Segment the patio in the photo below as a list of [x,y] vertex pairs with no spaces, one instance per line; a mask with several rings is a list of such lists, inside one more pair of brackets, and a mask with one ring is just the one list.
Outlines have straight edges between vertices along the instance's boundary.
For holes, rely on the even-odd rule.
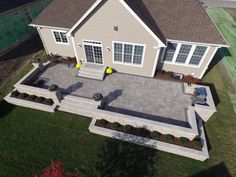
[[191,95],[184,94],[182,83],[156,79],[141,77],[118,73],[115,73],[107,77],[102,81],[95,80],[79,77],[77,78],[78,70],[69,68],[65,65],[61,64],[51,64],[39,75],[39,79],[42,79],[46,81],[43,87],[48,87],[53,84],[57,84],[61,89],[62,87],[64,93],[88,98],[92,98],[93,94],[97,92],[103,94],[106,104],[105,109],[111,111],[130,115],[159,121],[182,126],[188,126],[187,119],[186,110],[191,103]]

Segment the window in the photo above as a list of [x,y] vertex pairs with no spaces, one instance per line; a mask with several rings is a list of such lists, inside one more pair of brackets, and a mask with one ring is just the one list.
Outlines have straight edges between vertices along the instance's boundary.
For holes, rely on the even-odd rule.
[[164,57],[163,58],[163,62],[187,66],[194,66],[192,65],[198,66],[206,52],[207,48],[206,46],[199,46],[195,45],[185,44],[178,43],[178,44],[169,42],[165,51]]
[[171,62],[175,53],[177,46],[177,44],[172,43],[168,43],[168,45],[166,49],[166,51],[164,57],[164,61],[168,61]]
[[183,63],[183,65],[186,61],[192,46],[190,45],[186,45],[182,44],[176,60],[176,63]]
[[59,43],[68,43],[68,40],[65,32],[63,32],[53,31],[54,37],[56,42]]
[[142,45],[131,44],[118,42],[116,42],[113,44],[114,54],[114,62],[118,62],[127,64],[140,65],[141,65],[143,61],[144,51],[144,46]]
[[199,46],[197,46],[193,54],[189,63],[189,64],[194,65],[199,65],[201,61],[201,60],[204,55],[206,51],[207,47]]

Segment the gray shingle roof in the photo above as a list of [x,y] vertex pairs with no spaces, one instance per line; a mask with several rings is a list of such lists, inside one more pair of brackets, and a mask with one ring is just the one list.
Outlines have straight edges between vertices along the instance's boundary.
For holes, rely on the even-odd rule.
[[[227,45],[226,41],[223,38],[210,18],[205,10],[197,0],[124,0],[130,7],[151,30],[165,43],[165,39],[185,41],[214,44]],[[44,12],[37,18],[31,24],[66,28],[71,28],[86,12],[97,0],[54,0]]]

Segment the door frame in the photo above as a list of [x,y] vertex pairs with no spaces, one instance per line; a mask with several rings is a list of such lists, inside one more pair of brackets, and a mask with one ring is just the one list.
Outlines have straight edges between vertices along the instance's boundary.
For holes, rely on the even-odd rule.
[[[86,63],[98,65],[104,65],[104,59],[103,46],[101,41],[91,40],[83,40],[83,47],[84,49],[83,49],[86,61]],[[94,62],[92,63],[93,62],[88,62],[86,54],[85,47],[85,45],[89,45],[93,47],[95,46],[96,47],[101,47],[102,55],[102,64]],[[94,51],[93,54],[94,56]],[[94,58],[95,60],[95,57]]]

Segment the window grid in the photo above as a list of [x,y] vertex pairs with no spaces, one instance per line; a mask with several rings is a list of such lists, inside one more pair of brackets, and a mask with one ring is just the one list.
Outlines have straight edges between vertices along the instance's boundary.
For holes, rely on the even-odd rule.
[[197,46],[193,54],[189,63],[189,64],[194,65],[199,65],[207,49],[207,47],[199,46]]
[[166,61],[171,62],[173,59],[177,46],[177,44],[173,43],[168,43],[168,47],[167,45],[166,51],[164,56],[164,60],[162,61]]
[[61,43],[68,43],[68,40],[65,32],[63,32],[53,31],[54,37],[56,42]]
[[185,63],[187,59],[192,46],[190,45],[188,45],[182,44],[178,55],[176,61],[176,63],[183,63],[184,64]]
[[142,63],[144,51],[144,46],[132,44],[129,44],[116,42],[113,44],[114,50],[114,60],[115,62],[119,62],[129,64],[141,65]]

